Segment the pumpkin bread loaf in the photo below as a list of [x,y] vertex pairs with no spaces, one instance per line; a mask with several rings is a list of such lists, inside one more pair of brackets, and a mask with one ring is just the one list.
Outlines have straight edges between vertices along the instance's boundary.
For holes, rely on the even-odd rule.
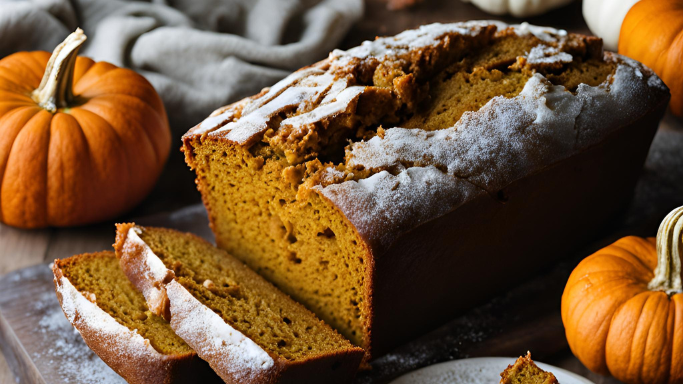
[[364,354],[363,350],[353,345],[302,306],[294,301],[236,259],[197,236],[161,228],[146,228],[129,224],[118,224],[117,229],[116,251],[125,274],[144,295],[153,312],[170,319],[171,327],[182,338],[228,383],[346,383],[353,378]]
[[527,352],[527,356],[521,356],[516,360],[514,364],[510,365],[500,374],[501,376],[500,384],[559,384],[555,376],[551,373],[543,370],[537,366],[531,358],[530,352]]
[[[363,44],[348,51],[333,51],[328,59],[298,71],[263,92],[218,110],[182,138],[186,161],[195,172],[218,246],[240,259],[369,353],[381,353],[425,331],[567,253],[572,245],[586,240],[627,203],[669,96],[666,86],[648,69],[630,59],[602,50],[601,39],[526,24],[511,26],[498,22],[470,22],[451,24],[433,24]],[[559,245],[561,250],[548,253],[547,247]]]
[[131,384],[221,382],[207,363],[199,359],[194,351],[172,331],[170,324],[162,318],[151,313],[146,305],[144,297],[136,290],[123,273],[113,251],[79,255],[55,261],[52,267],[57,296],[66,316],[82,336],[87,345],[109,366]]

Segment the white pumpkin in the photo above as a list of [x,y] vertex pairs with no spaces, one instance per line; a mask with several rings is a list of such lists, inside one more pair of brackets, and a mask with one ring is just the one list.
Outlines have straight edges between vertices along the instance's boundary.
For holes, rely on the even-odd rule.
[[479,8],[489,13],[497,15],[504,15],[509,14],[516,17],[526,17],[538,15],[568,4],[574,0],[463,0],[463,1],[472,3]]
[[627,13],[630,9],[638,0],[583,0],[583,16],[590,30],[597,36],[602,38],[606,50],[617,51],[621,25]]

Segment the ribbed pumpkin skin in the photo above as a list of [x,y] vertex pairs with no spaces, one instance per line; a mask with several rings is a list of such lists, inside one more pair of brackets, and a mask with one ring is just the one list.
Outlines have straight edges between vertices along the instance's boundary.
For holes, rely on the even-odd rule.
[[676,115],[683,118],[683,0],[642,0],[635,4],[628,12],[621,27],[618,52],[639,61],[651,68],[665,83],[670,89],[672,95],[670,105],[671,111]]
[[562,297],[562,317],[568,342],[574,355],[587,367],[594,372],[611,375],[625,383],[634,384],[683,383],[683,294],[676,294],[670,297],[665,291],[648,291],[648,284],[653,277],[658,262],[655,238],[626,237],[600,250],[582,261],[571,274]]
[[51,113],[38,106],[31,98],[31,92],[39,86],[50,57],[49,52],[20,52],[0,60],[0,220],[9,225],[25,228],[80,225],[112,218],[135,206],[150,192],[161,171],[170,151],[171,135],[164,107],[160,98],[150,83],[139,74],[104,62],[96,63],[88,58],[78,57],[75,67],[73,91],[77,98],[77,105]]

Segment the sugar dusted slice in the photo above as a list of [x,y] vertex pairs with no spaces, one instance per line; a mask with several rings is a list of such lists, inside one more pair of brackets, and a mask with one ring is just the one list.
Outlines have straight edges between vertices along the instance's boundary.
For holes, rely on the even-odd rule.
[[362,349],[354,346],[310,312],[236,259],[197,236],[168,229],[139,227],[134,224],[118,224],[116,250],[123,271],[146,298],[152,311],[169,319],[173,330],[227,382],[252,383],[316,382],[345,383],[353,378],[364,354]]
[[67,318],[79,332],[88,346],[108,365],[128,382],[133,384],[216,383],[221,381],[205,362],[199,359],[194,351],[174,333],[167,321],[149,311],[144,298],[132,285],[123,273],[113,252],[100,252],[75,256],[65,259],[55,260],[52,268],[57,296]]

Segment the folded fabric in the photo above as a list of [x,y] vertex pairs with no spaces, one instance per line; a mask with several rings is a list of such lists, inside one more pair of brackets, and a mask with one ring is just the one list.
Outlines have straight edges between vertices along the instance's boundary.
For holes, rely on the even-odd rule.
[[284,77],[291,71],[324,58],[338,44],[355,21],[362,16],[363,0],[154,0],[150,2],[115,0],[52,0],[30,1],[0,0],[0,57],[22,50],[52,50],[72,31],[81,26],[90,38],[81,53],[94,59],[132,68],[141,73],[154,85],[164,101],[175,136],[179,136],[218,107],[252,94]]

